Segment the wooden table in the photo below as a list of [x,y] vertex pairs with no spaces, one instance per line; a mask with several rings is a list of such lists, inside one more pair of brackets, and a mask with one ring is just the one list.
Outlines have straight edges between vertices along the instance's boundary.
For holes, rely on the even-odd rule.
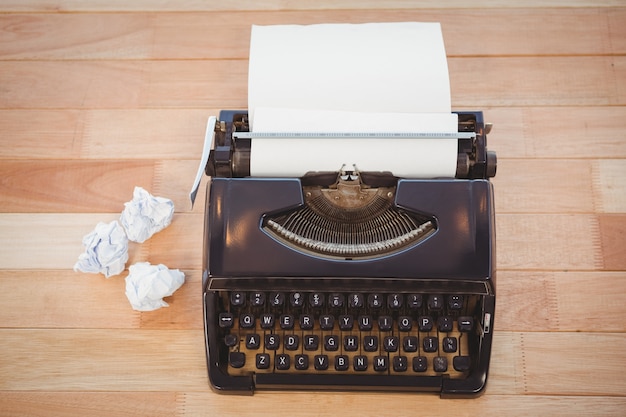
[[[250,1],[164,2],[137,1],[4,0],[0,9],[0,293],[0,415],[36,415],[257,416],[342,414],[364,416],[442,415],[626,415],[626,96],[626,4],[621,0],[528,0],[521,9],[497,0],[436,2],[392,0],[384,3],[371,0]],[[434,395],[328,392],[261,392],[252,397],[221,396],[210,391],[206,371],[200,299],[203,204],[191,208],[187,196],[197,166],[207,117],[224,108],[246,108],[247,62],[250,24],[394,21],[441,21],[448,55],[453,107],[458,110],[482,110],[494,127],[488,145],[498,153],[499,165],[496,179],[498,298],[491,372],[486,395],[474,400],[442,400]],[[124,294],[124,274],[110,278],[71,271],[82,249],[81,238],[99,222],[116,219],[136,185],[176,202],[174,224],[145,243],[130,245],[130,264],[142,260],[184,270],[188,280],[162,310],[143,313],[132,310]]]

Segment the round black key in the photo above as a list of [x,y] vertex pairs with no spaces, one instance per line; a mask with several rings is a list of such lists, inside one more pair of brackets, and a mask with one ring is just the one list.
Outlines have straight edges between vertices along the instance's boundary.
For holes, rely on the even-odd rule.
[[260,341],[261,343],[260,336],[257,334],[247,334],[246,337],[246,348],[249,349],[258,349],[260,346]]
[[218,321],[220,329],[221,328],[232,328],[234,323],[233,313],[222,312],[224,313],[220,313],[218,317],[219,317]]
[[442,295],[430,295],[428,299],[428,303],[427,303],[429,311],[430,310],[441,310],[443,307],[443,303],[444,303]]
[[447,357],[438,356],[433,358],[433,367],[435,372],[446,372],[448,368]]
[[337,335],[326,335],[324,338],[324,349],[330,351],[337,351],[339,347],[339,336]]
[[266,334],[265,337],[265,348],[269,350],[277,350],[280,344],[280,336],[276,334]]
[[265,353],[266,354],[256,354],[256,368],[259,369],[269,369],[270,365],[270,355]]
[[413,362],[412,367],[414,372],[424,372],[428,369],[427,366],[428,361],[427,357],[423,356],[416,356],[414,357],[413,358]]
[[383,306],[383,297],[381,294],[375,293],[373,294],[369,294],[368,297],[368,304],[370,308],[379,308]]
[[250,294],[250,301],[251,305],[256,307],[263,306],[265,302],[265,293],[261,292],[253,292],[251,293]]
[[469,332],[472,330],[473,326],[473,317],[469,316],[460,316],[458,319],[458,330],[461,332]]
[[324,304],[324,295],[316,292],[314,293],[309,294],[309,304],[310,306],[315,308],[322,307]]
[[309,365],[309,359],[308,355],[300,354],[295,356],[295,368],[298,370],[304,370],[308,369]]
[[290,350],[297,350],[299,346],[299,340],[300,340],[298,335],[292,334],[294,335],[286,335],[284,341],[284,343],[285,349]]
[[453,359],[453,366],[456,371],[460,372],[464,372],[469,370],[471,366],[471,360],[470,356],[455,356]]
[[406,356],[396,356],[394,357],[393,358],[393,370],[396,372],[402,372],[407,371],[408,365],[408,361]]
[[283,306],[285,300],[285,296],[284,293],[280,292],[271,292],[269,296],[269,302],[272,307],[279,307]]
[[353,293],[349,295],[349,299],[348,301],[349,307],[354,308],[361,308],[363,305],[363,294],[357,293]]
[[242,328],[254,328],[255,326],[255,316],[252,314],[243,314],[239,319],[241,329]]
[[301,307],[304,303],[304,295],[299,292],[295,292],[290,294],[290,303],[292,307]]
[[329,295],[329,305],[333,308],[339,308],[343,307],[344,303],[344,295],[340,293],[333,293]]
[[410,309],[419,309],[422,305],[422,295],[420,294],[409,294],[407,297],[407,303]]
[[387,304],[390,309],[398,309],[402,307],[403,301],[403,297],[401,294],[393,293],[394,294],[389,294],[387,297]]
[[439,331],[442,332],[451,332],[453,328],[453,321],[452,317],[448,316],[440,316],[437,321],[437,326]]
[[319,319],[320,328],[323,330],[332,330],[334,326],[334,316],[330,315],[321,315]]
[[238,342],[239,340],[237,336],[233,334],[227,334],[224,339],[225,344],[229,347],[235,346]]
[[379,316],[378,321],[379,330],[382,331],[390,331],[392,328],[393,324],[393,320],[391,316]]
[[412,321],[411,317],[407,316],[400,316],[398,319],[398,327],[399,331],[410,331],[412,327]]
[[229,357],[229,363],[231,367],[236,368],[240,368],[244,366],[245,364],[245,354],[241,352],[230,352]]
[[328,369],[329,364],[329,360],[327,355],[315,355],[314,360],[315,363],[314,366],[316,370],[324,370]]
[[461,295],[452,295],[448,297],[448,307],[452,310],[458,310],[462,309],[463,305],[463,296]]
[[245,303],[245,293],[240,291],[235,291],[230,293],[230,301],[232,306],[236,307],[243,306]]

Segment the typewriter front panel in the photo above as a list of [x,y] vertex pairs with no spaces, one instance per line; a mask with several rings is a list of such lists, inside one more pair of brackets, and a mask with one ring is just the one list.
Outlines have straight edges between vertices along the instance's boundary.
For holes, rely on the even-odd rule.
[[398,251],[369,258],[353,258],[327,257],[308,252],[275,239],[263,230],[262,224],[265,215],[304,205],[300,179],[213,178],[210,185],[210,201],[207,205],[207,229],[205,237],[209,244],[204,253],[206,266],[209,274],[216,277],[269,277],[273,276],[300,277],[388,277],[414,279],[471,280],[488,281],[492,278],[494,249],[492,239],[494,231],[492,187],[488,180],[398,180],[395,206],[433,216],[437,225],[436,230],[417,244]]
[[207,216],[204,282],[205,320],[210,380],[214,388],[226,392],[251,392],[256,388],[322,388],[439,391],[444,395],[470,396],[480,393],[484,387],[488,368],[495,300],[493,280],[493,220],[491,183],[482,180],[398,181],[395,206],[433,216],[437,229],[416,244],[388,255],[351,259],[340,259],[299,250],[262,230],[265,215],[303,206],[305,199],[299,179],[231,179],[213,178],[207,204]]

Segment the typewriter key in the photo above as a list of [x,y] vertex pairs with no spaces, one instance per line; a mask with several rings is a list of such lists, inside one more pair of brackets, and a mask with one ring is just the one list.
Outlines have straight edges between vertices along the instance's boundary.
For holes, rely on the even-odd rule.
[[428,368],[427,364],[428,362],[426,357],[424,356],[418,356],[413,358],[413,360],[412,367],[414,372],[425,372]]
[[464,372],[469,370],[471,365],[471,358],[468,356],[457,356],[453,358],[453,366],[456,371],[460,372]]
[[234,307],[243,306],[245,303],[245,293],[240,291],[235,291],[230,294],[230,301],[232,306]]
[[333,308],[339,308],[343,307],[344,303],[344,295],[340,293],[334,293],[329,295],[329,305]]
[[256,368],[259,369],[269,369],[270,365],[270,355],[268,354],[257,354],[256,357]]
[[265,293],[261,292],[254,292],[250,294],[250,302],[252,306],[259,307],[264,305],[265,301]]
[[438,356],[434,358],[433,359],[433,367],[435,372],[446,372],[448,368],[447,358],[445,357]]
[[329,360],[327,355],[316,355],[314,358],[314,366],[316,370],[324,370],[328,369],[329,364]]
[[393,357],[393,370],[396,372],[402,372],[406,371],[408,367],[408,363],[407,358],[406,356],[397,356]]
[[370,308],[378,308],[382,307],[383,303],[383,298],[381,294],[375,293],[373,294],[369,294],[368,297],[368,304]]
[[245,364],[245,354],[241,352],[230,352],[229,357],[229,363],[231,367],[236,368],[240,368],[244,366]]
[[284,294],[281,292],[273,292],[271,293],[270,294],[269,301],[272,307],[279,307],[283,306],[285,298]]

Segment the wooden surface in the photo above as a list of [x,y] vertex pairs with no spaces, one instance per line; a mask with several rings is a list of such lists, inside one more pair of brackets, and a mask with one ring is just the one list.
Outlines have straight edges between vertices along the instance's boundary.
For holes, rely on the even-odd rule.
[[[622,0],[568,2],[563,0],[515,2],[492,0],[438,2],[397,0],[388,2],[370,1],[150,1],[4,0],[0,5],[0,318],[0,416],[144,415],[149,416],[289,416],[334,414],[368,416],[441,415],[469,416],[602,415],[626,415],[626,116],[626,3]],[[391,21],[441,21],[449,60],[453,108],[459,110],[482,110],[494,127],[488,144],[499,156],[498,174],[494,180],[497,215],[497,309],[490,377],[486,394],[475,400],[442,400],[433,395],[327,392],[265,392],[242,398],[216,395],[209,390],[206,371],[200,298],[203,204],[191,209],[186,197],[200,156],[206,119],[222,108],[246,108],[249,25],[254,24]],[[183,269],[188,281],[169,301],[171,307],[143,314],[132,310],[124,294],[124,274],[110,278],[71,271],[82,248],[81,239],[99,222],[117,218],[136,184],[176,202],[174,224],[143,244],[130,244],[130,262],[149,261]]]

